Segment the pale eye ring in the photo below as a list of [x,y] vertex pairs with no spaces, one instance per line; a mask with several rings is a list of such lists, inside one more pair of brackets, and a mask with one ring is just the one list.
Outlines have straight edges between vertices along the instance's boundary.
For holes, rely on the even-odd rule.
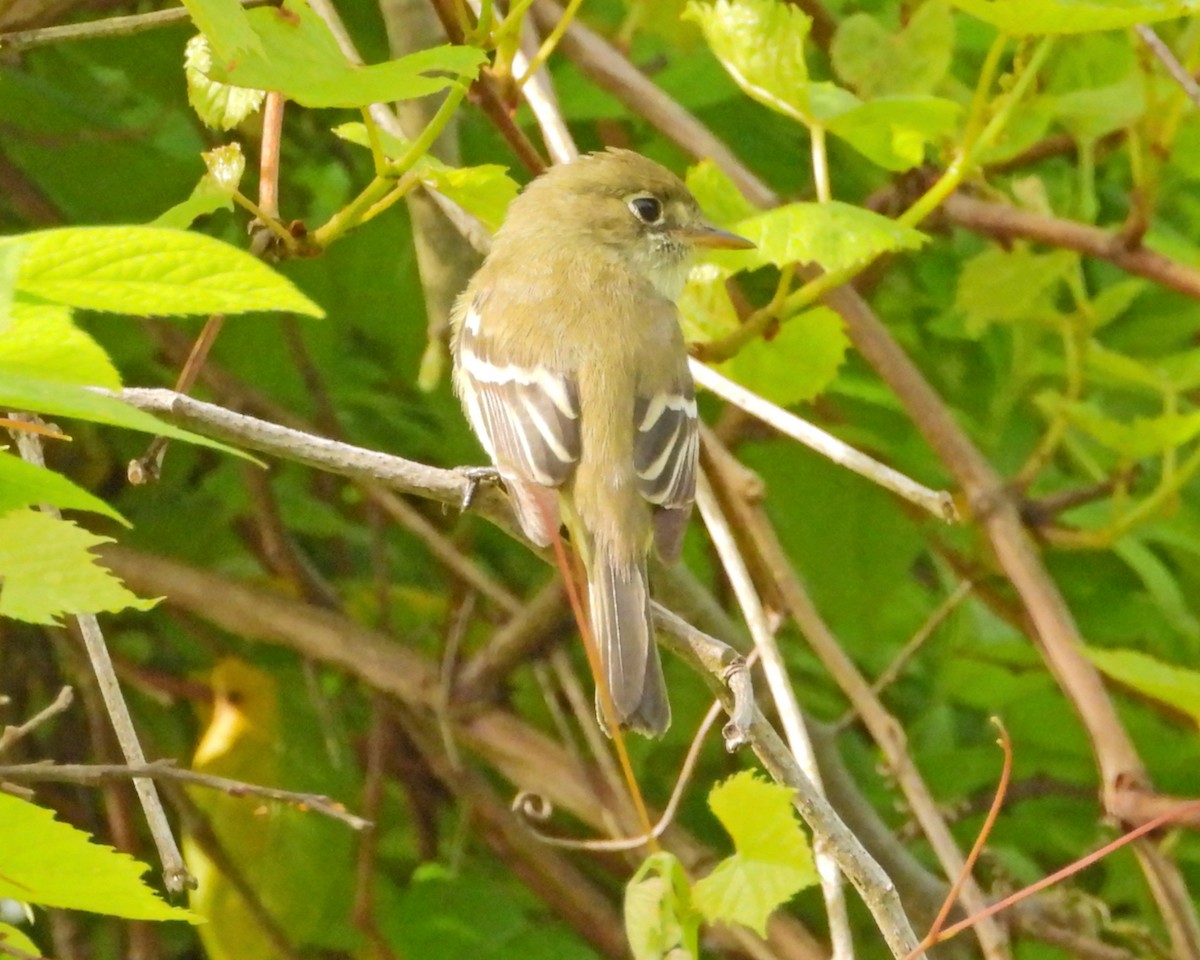
[[663,215],[662,203],[656,198],[651,196],[637,196],[630,200],[628,204],[630,211],[643,223],[651,225],[661,222]]

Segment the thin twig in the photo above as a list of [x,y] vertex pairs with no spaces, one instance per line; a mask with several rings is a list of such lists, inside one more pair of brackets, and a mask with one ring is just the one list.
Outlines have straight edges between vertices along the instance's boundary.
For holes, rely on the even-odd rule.
[[372,826],[371,822],[346,811],[343,805],[323,795],[277,789],[212,775],[178,767],[171,758],[136,764],[60,764],[49,762],[12,765],[0,765],[0,779],[23,783],[50,782],[90,786],[130,779],[168,780],[200,786],[219,791],[234,797],[255,796],[284,803],[302,810],[309,810],[344,823],[355,830],[362,831]]
[[690,366],[695,382],[741,408],[780,432],[802,443],[835,463],[861,475],[948,522],[958,519],[953,497],[947,491],[936,491],[917,483],[904,475],[856,450],[830,434],[762,398],[693,358]]
[[60,690],[54,701],[40,711],[24,723],[18,726],[7,726],[0,730],[0,753],[4,752],[39,726],[68,709],[74,701],[74,692],[70,686],[64,686]]
[[[0,52],[13,52],[32,49],[64,42],[134,35],[139,33],[185,22],[191,17],[186,8],[179,8],[125,16],[113,17],[83,23],[55,26],[0,34]],[[246,9],[264,6],[277,6],[280,0],[240,0]]]
[[1170,75],[1183,90],[1194,105],[1200,106],[1200,85],[1149,24],[1136,24],[1134,29],[1140,38],[1158,59]]

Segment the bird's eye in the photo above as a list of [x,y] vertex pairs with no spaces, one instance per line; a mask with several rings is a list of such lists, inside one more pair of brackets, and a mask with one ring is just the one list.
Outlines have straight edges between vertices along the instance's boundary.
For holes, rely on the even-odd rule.
[[661,221],[663,213],[662,204],[658,199],[648,196],[638,196],[629,201],[629,208],[638,219],[647,224],[655,224]]

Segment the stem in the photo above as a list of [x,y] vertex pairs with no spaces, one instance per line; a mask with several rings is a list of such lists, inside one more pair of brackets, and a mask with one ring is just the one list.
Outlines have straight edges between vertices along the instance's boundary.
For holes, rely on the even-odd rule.
[[454,83],[441,105],[417,138],[411,142],[401,157],[385,165],[384,172],[380,173],[349,203],[335,214],[311,235],[311,239],[318,249],[324,249],[331,243],[394,203],[398,196],[383,204],[397,186],[396,181],[404,177],[428,151],[444,129],[467,94],[467,85],[460,83]]
[[518,90],[542,67],[566,32],[582,3],[582,0],[570,0],[557,23],[529,63],[527,69],[516,84]]
[[824,126],[819,124],[815,124],[810,127],[813,174],[818,202],[827,203],[832,199],[830,179],[826,146],[826,130]]

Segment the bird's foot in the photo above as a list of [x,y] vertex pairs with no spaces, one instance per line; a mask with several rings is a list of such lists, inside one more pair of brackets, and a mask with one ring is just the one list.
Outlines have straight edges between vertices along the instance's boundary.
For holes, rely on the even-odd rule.
[[484,484],[499,485],[501,481],[501,476],[498,470],[492,466],[485,466],[481,467],[460,467],[457,471],[467,479],[467,486],[460,505],[460,510],[465,513],[471,506],[480,486]]

